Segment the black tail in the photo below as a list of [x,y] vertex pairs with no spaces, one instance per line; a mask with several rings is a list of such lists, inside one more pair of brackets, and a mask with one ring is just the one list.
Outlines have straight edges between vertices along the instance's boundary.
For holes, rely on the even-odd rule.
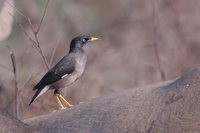
[[29,107],[32,103],[40,93],[42,89],[38,89],[30,102],[29,105]]
[[35,94],[29,104],[29,107],[32,103],[37,97],[41,92],[45,86],[43,84],[42,85],[40,81],[36,86],[34,86],[33,90],[34,90],[38,89],[37,90]]
[[40,93],[44,87],[42,86],[40,82],[38,84],[33,87],[33,91],[34,90],[38,89],[37,90],[35,94],[31,100],[30,104],[29,102],[29,107],[32,103]]
[[40,81],[38,84],[34,86],[33,90],[35,90],[39,88],[44,88],[41,86],[43,86]]

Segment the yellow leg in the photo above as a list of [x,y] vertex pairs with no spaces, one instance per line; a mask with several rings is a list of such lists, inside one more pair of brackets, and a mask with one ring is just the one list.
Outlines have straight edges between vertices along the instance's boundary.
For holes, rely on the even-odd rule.
[[70,104],[61,94],[58,94],[58,97],[62,99],[66,105],[70,108],[74,106],[75,105]]
[[59,104],[59,108],[61,109],[65,109],[65,108],[62,104],[59,98],[59,95],[55,94],[56,99],[58,104]]

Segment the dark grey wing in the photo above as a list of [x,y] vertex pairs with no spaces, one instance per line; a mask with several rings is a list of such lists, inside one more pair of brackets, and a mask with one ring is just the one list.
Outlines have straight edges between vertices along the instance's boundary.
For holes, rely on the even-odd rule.
[[75,68],[75,59],[73,55],[68,55],[64,57],[52,68],[52,69],[47,72],[41,80],[33,89],[33,90],[44,87],[47,85],[51,84],[61,79],[64,75],[69,74],[73,72]]

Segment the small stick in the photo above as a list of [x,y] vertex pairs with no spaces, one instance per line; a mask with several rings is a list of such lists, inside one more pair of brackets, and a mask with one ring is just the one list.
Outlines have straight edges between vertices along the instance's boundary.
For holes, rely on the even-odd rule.
[[[30,18],[27,17],[21,12],[8,2],[7,3],[16,10],[16,12],[22,16],[27,20],[32,32],[34,36],[34,39],[30,37],[26,31],[24,30],[25,28],[19,23],[18,23],[20,27],[28,38],[32,43],[34,47],[38,51],[42,58],[44,62],[47,69],[49,70],[48,62],[47,61],[44,55],[39,42],[37,35],[40,29],[40,28],[45,16],[48,4],[50,0],[47,0],[47,2],[45,6],[45,11],[44,9],[43,15],[40,22],[38,27],[36,31],[35,30],[31,21]],[[15,20],[16,22],[16,19]]]
[[9,49],[10,53],[11,60],[13,69],[14,79],[15,94],[16,104],[15,103],[16,114],[16,118],[18,118],[18,103],[19,105],[18,100],[19,100],[18,97],[18,85],[17,80],[16,65],[16,61],[14,52],[13,52],[9,46],[6,47]]
[[9,71],[9,72],[13,72],[10,68],[2,64],[0,64],[0,68],[1,67]]
[[47,0],[47,2],[45,6],[45,7],[42,18],[36,31],[35,34],[38,34],[39,31],[42,23],[45,16],[46,12],[48,6],[49,0]]
[[52,53],[49,65],[51,67],[53,60],[54,57],[57,49],[60,43],[57,43],[54,48]]

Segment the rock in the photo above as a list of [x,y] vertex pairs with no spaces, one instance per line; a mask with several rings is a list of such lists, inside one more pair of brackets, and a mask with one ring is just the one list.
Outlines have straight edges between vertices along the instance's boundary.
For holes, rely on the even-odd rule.
[[123,92],[119,92],[114,94],[103,97],[98,98],[81,104],[71,109],[60,111],[46,115],[33,118],[25,120],[26,123],[40,131],[51,133],[59,132],[60,133],[64,132],[77,133],[134,133],[139,133],[143,132],[148,133],[154,133],[152,132],[160,133],[164,132],[169,133],[175,132],[177,133],[190,132],[188,133],[200,132],[200,72],[200,68],[196,68],[188,72],[182,76],[173,81],[166,82],[148,87],[132,89]]
[[2,110],[0,110],[0,132],[3,133],[33,133],[34,131],[27,125],[16,119],[8,114]]

